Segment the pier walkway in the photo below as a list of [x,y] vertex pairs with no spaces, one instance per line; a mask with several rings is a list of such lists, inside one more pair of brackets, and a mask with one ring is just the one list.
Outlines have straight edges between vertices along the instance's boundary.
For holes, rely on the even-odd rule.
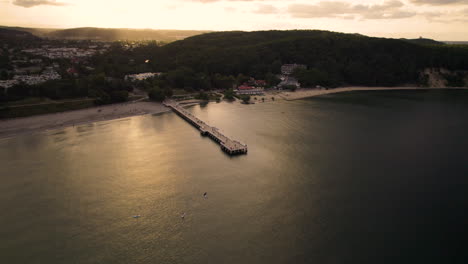
[[241,143],[226,136],[215,127],[210,126],[204,122],[193,115],[177,102],[170,100],[165,100],[164,105],[172,109],[176,113],[188,122],[200,130],[201,134],[208,136],[215,141],[220,144],[222,150],[230,155],[245,154],[247,153],[247,145]]

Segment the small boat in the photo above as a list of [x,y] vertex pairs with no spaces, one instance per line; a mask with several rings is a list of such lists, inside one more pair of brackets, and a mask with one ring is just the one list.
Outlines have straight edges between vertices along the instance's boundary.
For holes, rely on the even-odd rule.
[[141,215],[136,215],[132,216],[133,218],[137,219],[141,217]]

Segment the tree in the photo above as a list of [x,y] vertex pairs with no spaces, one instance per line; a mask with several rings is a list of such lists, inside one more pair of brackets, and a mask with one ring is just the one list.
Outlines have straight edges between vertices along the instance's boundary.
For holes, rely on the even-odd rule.
[[169,88],[165,88],[164,91],[165,98],[166,97],[172,97],[173,95],[173,90]]
[[281,61],[277,60],[275,60],[271,65],[271,70],[272,72],[277,74],[281,72],[281,65],[282,67]]
[[212,79],[213,85],[215,88],[222,89],[227,89],[232,88],[234,83],[235,83],[235,80],[233,76],[226,76],[219,74],[215,74]]
[[166,77],[170,85],[173,87],[182,89],[188,87],[193,88],[195,85],[195,73],[192,68],[186,67],[182,67],[172,71],[168,72]]
[[7,71],[5,70],[1,70],[0,73],[0,80],[7,80],[9,77],[9,75]]
[[249,79],[249,77],[244,75],[240,73],[240,75],[239,73],[236,79],[236,84],[239,85],[240,85],[248,81]]
[[209,100],[209,95],[206,93],[202,91],[202,92],[199,93],[196,97],[197,99],[204,100]]
[[234,100],[234,92],[232,88],[227,90],[224,93],[224,98],[228,100]]
[[117,91],[113,91],[110,93],[111,101],[114,102],[124,102],[128,100],[128,91],[124,90],[115,90]]
[[149,98],[154,101],[160,102],[164,101],[165,97],[164,93],[159,87],[155,87],[151,89],[148,94]]
[[242,94],[241,99],[243,102],[243,103],[247,104],[249,103],[251,98],[250,95],[243,95]]
[[271,73],[267,73],[265,76],[265,81],[267,82],[267,86],[269,87],[273,87],[279,84],[281,81],[277,76]]

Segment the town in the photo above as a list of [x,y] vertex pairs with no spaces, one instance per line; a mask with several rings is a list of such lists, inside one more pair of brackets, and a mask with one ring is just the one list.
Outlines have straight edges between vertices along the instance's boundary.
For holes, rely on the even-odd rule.
[[[5,43],[0,49],[0,56],[2,56],[4,61],[8,61],[8,63],[4,63],[0,69],[0,87],[7,89],[19,84],[34,85],[40,84],[52,80],[57,80],[62,79],[62,75],[65,73],[73,75],[76,71],[73,65],[89,65],[88,59],[96,54],[105,52],[110,46],[110,44],[102,43],[92,43],[88,45],[88,41],[84,42],[72,43],[68,41],[57,41],[52,44],[44,44],[22,49]],[[88,66],[87,70],[93,70],[93,68]],[[64,72],[64,66],[68,66]],[[32,42],[27,45],[34,45]]]

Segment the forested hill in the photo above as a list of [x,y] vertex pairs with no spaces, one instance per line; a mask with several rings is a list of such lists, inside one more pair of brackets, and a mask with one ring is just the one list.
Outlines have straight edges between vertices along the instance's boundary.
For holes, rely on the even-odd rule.
[[444,45],[444,43],[442,42],[436,41],[432,39],[423,38],[420,38],[416,39],[401,39],[412,43],[418,44],[431,45]]
[[431,67],[442,67],[454,70],[468,70],[468,48],[459,46],[415,44],[404,40],[395,39],[373,38],[355,34],[347,34],[324,31],[306,30],[286,31],[230,32],[218,32],[199,35],[171,43],[162,47],[144,48],[135,51],[135,55],[144,56],[151,60],[151,65],[154,70],[166,71],[184,67],[191,69],[195,72],[210,74],[236,75],[240,73],[262,78],[267,73],[278,73],[281,64],[290,63],[306,64],[311,72],[308,74],[317,76],[323,85],[383,85],[388,86],[419,82],[419,71]]
[[31,33],[22,31],[9,29],[1,28],[0,29],[0,39],[5,41],[8,40],[19,40],[17,39],[26,40],[32,40],[39,39],[36,37],[32,34]]
[[114,41],[126,40],[131,41],[154,40],[165,43],[183,39],[192,36],[209,32],[210,31],[184,30],[167,30],[145,29],[133,29],[111,28],[104,28],[88,27],[64,29],[29,28],[13,27],[6,27],[0,26],[0,28],[32,33],[34,35],[43,38],[57,39],[80,40]]
[[5,43],[11,44],[12,45],[19,46],[39,40],[39,38],[28,32],[21,31],[8,29],[0,28],[0,44]]

